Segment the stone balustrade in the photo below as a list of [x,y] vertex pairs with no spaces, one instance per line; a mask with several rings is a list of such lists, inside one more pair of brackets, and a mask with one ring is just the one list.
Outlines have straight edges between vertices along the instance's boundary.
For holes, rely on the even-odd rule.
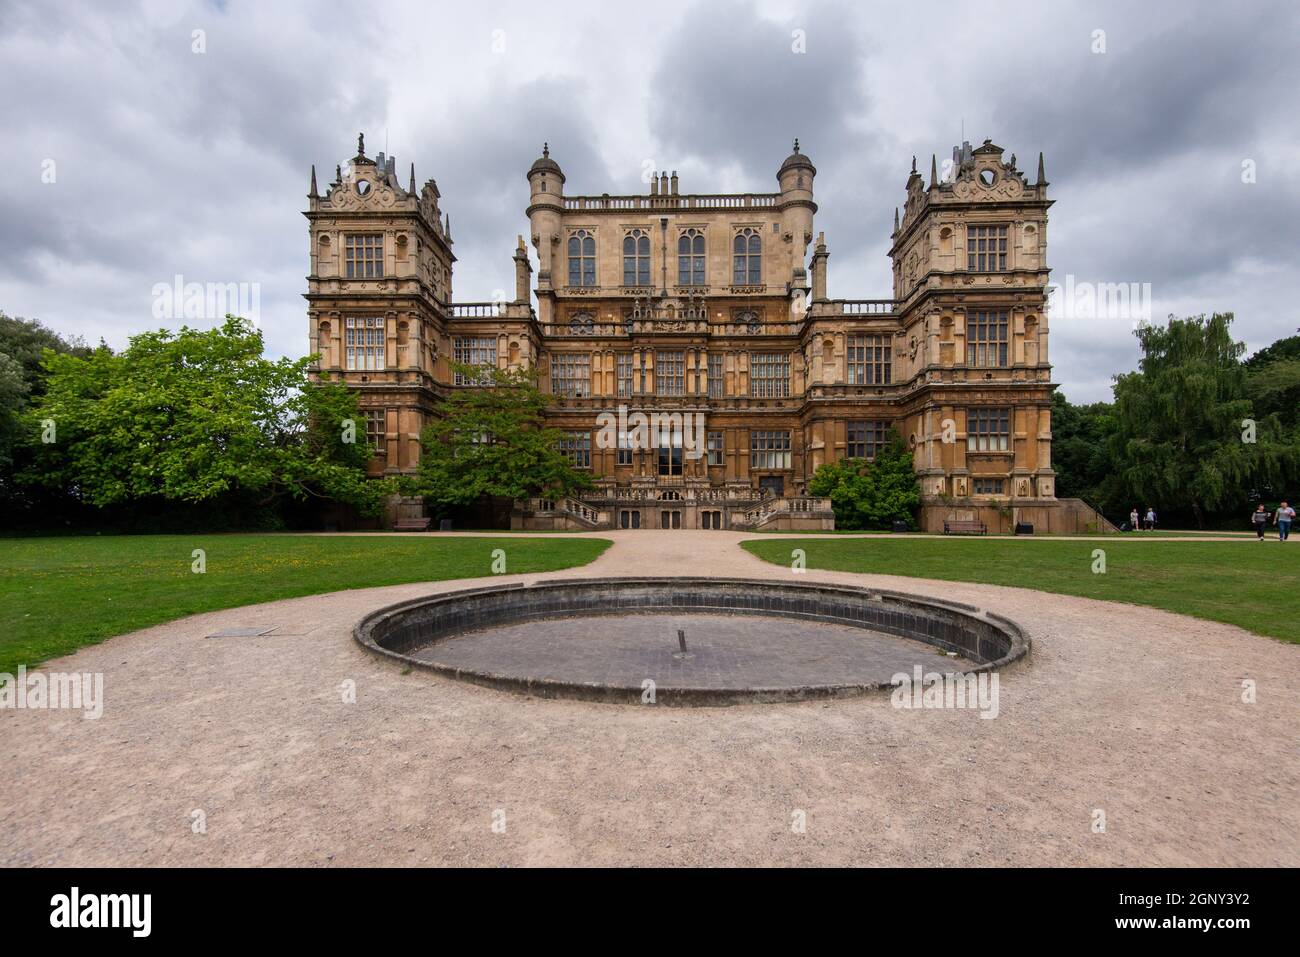
[[577,196],[564,198],[564,209],[569,210],[595,211],[604,210],[714,209],[774,208],[780,201],[780,194],[745,194],[648,195],[596,196]]

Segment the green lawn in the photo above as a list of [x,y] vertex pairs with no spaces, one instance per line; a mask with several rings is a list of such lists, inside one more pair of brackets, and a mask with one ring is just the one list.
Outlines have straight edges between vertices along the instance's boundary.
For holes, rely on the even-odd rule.
[[[337,537],[289,535],[173,535],[0,539],[0,673],[13,673],[19,664],[31,665],[118,634],[201,612],[344,589],[492,575],[492,550],[505,549],[506,573],[551,571],[585,564],[599,556],[611,542],[602,539],[546,538]],[[206,551],[206,573],[191,571],[193,549]]]
[[[1251,538],[1238,542],[1181,542],[1171,538],[1144,541],[1117,537],[1109,541],[890,538],[746,540],[741,546],[766,561],[789,566],[793,548],[803,548],[809,568],[1005,585],[1150,606],[1230,624],[1290,642],[1300,643],[1300,539],[1283,544],[1273,538],[1260,543]],[[1105,550],[1106,573],[1093,574],[1094,549]]]

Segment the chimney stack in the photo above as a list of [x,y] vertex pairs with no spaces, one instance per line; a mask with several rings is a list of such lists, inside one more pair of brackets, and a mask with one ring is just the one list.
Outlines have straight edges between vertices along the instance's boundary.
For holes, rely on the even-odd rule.
[[516,303],[529,304],[531,292],[530,288],[531,266],[525,244],[521,234],[518,238],[517,247],[514,257],[516,268]]
[[827,266],[828,254],[823,233],[819,233],[812,260],[812,300],[815,302],[827,300]]

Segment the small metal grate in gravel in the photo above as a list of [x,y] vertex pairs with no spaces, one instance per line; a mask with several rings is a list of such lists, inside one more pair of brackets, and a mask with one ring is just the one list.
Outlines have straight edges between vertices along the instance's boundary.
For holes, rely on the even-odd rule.
[[274,630],[273,627],[238,627],[225,629],[211,634],[205,637],[212,638],[245,637],[256,637],[265,635]]

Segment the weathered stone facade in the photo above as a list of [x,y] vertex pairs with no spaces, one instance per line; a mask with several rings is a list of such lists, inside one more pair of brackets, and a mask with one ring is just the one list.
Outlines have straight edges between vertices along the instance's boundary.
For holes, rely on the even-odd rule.
[[[435,181],[400,186],[391,158],[371,160],[362,148],[321,196],[313,172],[309,204],[311,254],[308,299],[310,349],[321,356],[317,374],[356,387],[369,417],[377,473],[411,472],[419,459],[419,435],[439,396],[474,385],[454,381],[448,359],[535,368],[556,397],[550,423],[571,434],[565,448],[599,478],[599,492],[576,501],[518,503],[516,527],[831,527],[828,502],[803,495],[817,466],[849,455],[869,456],[891,426],[912,446],[924,497],[923,526],[938,531],[946,518],[984,520],[992,531],[1026,520],[1046,531],[1062,525],[1051,464],[1050,375],[1046,305],[1047,191],[1041,156],[1033,183],[990,141],[954,150],[951,173],[941,179],[934,160],[928,185],[913,165],[893,235],[894,295],[888,300],[830,299],[827,292],[827,245],[813,230],[815,166],[798,148],[779,166],[777,193],[681,194],[676,174],[657,174],[642,196],[567,195],[565,175],[548,150],[527,170],[529,234],[538,264],[536,282],[522,236],[514,253],[515,295],[511,302],[453,304],[451,235]],[[598,416],[619,411],[703,416],[699,447],[602,447]]]

